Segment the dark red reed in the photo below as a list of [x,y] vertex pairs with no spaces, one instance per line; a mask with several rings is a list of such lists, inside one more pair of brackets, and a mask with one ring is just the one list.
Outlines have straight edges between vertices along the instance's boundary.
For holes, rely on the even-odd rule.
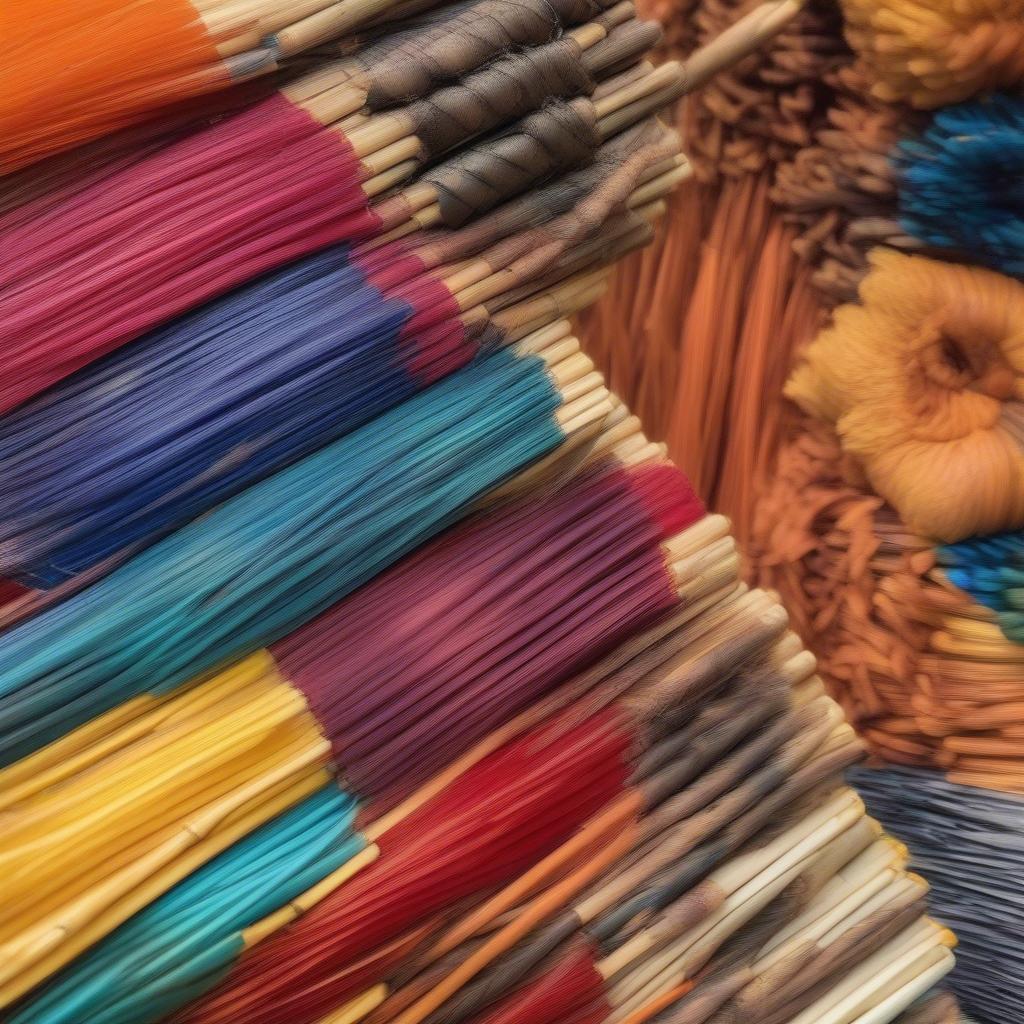
[[311,1024],[366,988],[363,971],[354,980],[347,969],[424,919],[464,897],[513,878],[565,841],[581,824],[624,789],[632,730],[613,710],[594,717],[567,732],[558,719],[499,750],[378,840],[382,856],[290,927],[255,948],[214,995],[182,1018],[195,1024]]
[[90,361],[180,313],[248,279],[329,244],[365,235],[378,224],[359,185],[358,162],[340,133],[327,130],[279,94],[94,183],[29,223],[0,235],[5,257],[0,273],[0,411],[9,409]]
[[572,946],[550,966],[475,1020],[473,1024],[560,1024],[570,1021],[580,1024],[599,1024],[606,1019],[611,1009],[605,997],[605,983],[595,966],[597,955],[591,944],[583,937],[572,940]]
[[557,493],[531,497],[457,529],[430,544],[271,649],[286,677],[304,693],[332,744],[347,787],[367,797],[408,791],[473,743],[675,604],[675,587],[659,544],[698,518],[704,510],[679,471],[664,463],[625,469],[607,465],[573,480]]

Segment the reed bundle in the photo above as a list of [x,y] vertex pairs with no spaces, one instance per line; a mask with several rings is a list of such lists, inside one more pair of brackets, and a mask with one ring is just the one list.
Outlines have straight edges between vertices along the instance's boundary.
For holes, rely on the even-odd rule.
[[950,978],[950,985],[973,1020],[984,1023],[1016,1019],[1022,1011],[1022,965],[1017,937],[1021,926],[1021,908],[1018,896],[1022,839],[1022,798],[949,783],[931,773],[906,769],[888,769],[856,772],[855,781],[873,812],[908,842],[914,866],[927,873],[931,886],[930,900],[935,912],[959,932],[958,966]]
[[[372,946],[368,937],[381,926],[362,916],[361,905],[368,900],[388,900],[389,886],[372,885],[372,870],[388,871],[386,853],[371,870],[360,876],[366,884],[356,892],[348,885],[319,905],[318,910],[258,948],[240,967],[234,982],[219,995],[206,1002],[189,1019],[263,1019],[287,1013],[313,1020],[350,995],[358,995],[358,983],[372,981],[353,972]],[[678,644],[692,645],[701,632],[693,610],[683,613],[682,628],[668,626],[673,641],[661,652],[644,643],[631,642],[561,691],[555,691],[546,707],[556,713],[555,723],[540,727],[542,737],[553,730],[561,743],[578,728],[589,729],[612,720],[634,731],[660,709],[662,714],[683,698],[690,708],[716,679],[725,657],[735,662],[747,659],[779,633],[782,623],[775,612],[757,605],[741,617],[747,630],[730,643],[720,638],[717,656],[706,651],[703,662],[691,651],[686,658]],[[601,814],[601,827],[588,833],[587,844],[603,834],[635,803],[635,796]],[[664,796],[670,794],[683,772],[667,770],[659,777]],[[486,764],[475,751],[463,763],[464,781]],[[265,963],[291,962],[298,974],[265,971]],[[535,721],[544,708],[533,708],[525,714],[528,721]],[[635,697],[615,697],[640,682]],[[556,710],[576,694],[582,695],[565,711]],[[505,736],[517,729],[515,723],[498,731]],[[672,750],[670,740],[664,739],[660,750]],[[363,920],[361,929],[352,931],[356,920]],[[570,840],[576,850],[585,840]],[[760,620],[762,624],[751,633],[750,626]],[[680,671],[681,664],[690,663],[689,671]],[[666,625],[655,628],[664,637]],[[430,868],[430,877],[436,879],[436,868]],[[530,742],[528,732],[520,742]],[[485,752],[493,739],[484,743]]]
[[[4,855],[20,879],[30,863],[31,892],[22,893],[25,911],[11,922],[11,940],[31,948],[33,933],[48,930],[50,944],[39,964],[10,963],[22,991],[140,906],[131,888],[141,888],[143,903],[177,880],[176,856],[193,866],[218,850],[215,841],[193,850],[194,843],[240,818],[239,806],[273,810],[304,795],[298,781],[323,782],[330,770],[343,772],[346,786],[379,808],[403,795],[483,734],[619,639],[680,602],[703,596],[705,561],[675,557],[672,535],[693,523],[703,511],[677,471],[657,460],[657,451],[622,416],[593,449],[595,462],[553,496],[524,498],[442,538],[278,645],[174,696],[132,700],[0,773],[0,806],[6,809],[10,829]],[[120,850],[130,849],[136,861],[119,872],[110,868]],[[384,615],[393,622],[385,644],[374,628]],[[423,589],[452,573],[445,595]],[[81,809],[103,806],[103,828]],[[261,820],[254,811],[244,817],[250,828]]]
[[[174,316],[264,272],[324,246],[379,233],[385,225],[369,200],[407,179],[424,164],[559,97],[564,99],[596,93],[598,81],[639,60],[658,32],[633,20],[628,2],[553,41],[496,57],[507,38],[500,30],[480,52],[478,13],[438,38],[461,59],[450,71],[463,78],[427,94],[409,93],[404,107],[378,111],[372,82],[355,85],[348,65],[308,75],[261,103],[106,176],[25,222],[24,216],[2,233],[9,258],[3,275],[6,364],[2,407],[8,410],[87,363]],[[663,104],[687,87],[680,68],[671,66],[635,82],[615,99],[598,96],[573,114],[585,124],[657,95]],[[738,55],[734,37],[694,58],[691,81],[698,82]],[[408,58],[411,41],[402,33],[386,47],[391,59]],[[472,178],[465,173],[451,205],[472,205]],[[743,36],[747,46],[756,45],[763,17],[758,15]],[[439,31],[430,24],[419,30],[429,42]],[[432,79],[424,75],[414,86],[429,91]]]
[[[750,688],[763,672],[734,671],[779,637],[767,598],[733,592],[701,619],[693,617],[680,633],[660,626],[572,683],[562,695],[594,711],[619,695],[618,705],[648,708],[655,692],[662,714],[631,776],[630,788],[572,839],[455,923],[440,924],[385,987],[362,977],[366,990],[323,1021],[480,1021],[647,1020],[673,1006],[691,990],[718,976],[702,970],[719,947],[784,892],[794,928],[781,933],[777,916],[755,936],[788,940],[763,967],[781,963],[789,969],[771,974],[784,1021],[823,998],[821,980],[856,967],[893,938],[911,942],[886,946],[883,956],[905,952],[894,970],[865,985],[863,975],[840,994],[857,991],[856,1009],[889,1021],[948,969],[950,934],[922,919],[923,882],[902,872],[903,854],[870,823],[850,791],[836,791],[836,773],[859,755],[847,728],[840,729],[815,685],[800,682],[796,706],[786,712],[785,687]],[[264,1019],[293,988],[272,979],[268,965],[289,962],[301,933],[307,966],[328,955],[322,917],[319,941],[303,921],[262,947],[223,993],[183,1018],[187,1020]],[[775,658],[792,679],[805,680],[809,668],[797,644],[782,643]],[[309,989],[309,999],[331,992],[336,1001],[352,972],[338,958],[332,983]],[[807,766],[792,776],[772,755],[781,746]],[[688,714],[666,713],[668,694],[688,694]],[[802,900],[796,900],[790,886],[810,873]],[[744,846],[787,807],[783,822]],[[795,912],[817,893],[822,898],[800,919]],[[334,911],[345,919],[342,888]],[[711,1010],[742,988],[736,984]],[[759,980],[748,968],[745,983]]]
[[19,1024],[80,1021],[85,1013],[92,1022],[159,1021],[208,987],[244,949],[243,930],[350,862],[362,846],[362,838],[353,832],[354,803],[331,784],[254,830],[129,919],[108,938],[75,961],[74,967],[55,977],[35,998],[23,1003],[6,1018]]
[[[646,118],[597,148],[594,165],[565,175],[529,197],[515,199],[459,228],[424,231],[433,209],[422,205],[440,190],[424,183],[418,208],[403,192],[386,201],[403,237],[371,248],[333,248],[260,280],[95,363],[0,421],[0,456],[7,485],[3,499],[4,573],[39,586],[54,586],[180,524],[262,477],[335,440],[474,358],[486,330],[486,348],[499,344],[506,331],[494,317],[564,271],[571,246],[578,266],[596,265],[644,239],[646,220],[658,216],[658,199],[685,171],[673,135]],[[632,94],[628,86],[604,97],[609,117],[643,115],[648,103],[619,105]],[[480,151],[478,166],[461,168],[461,180],[482,180],[490,154]],[[439,181],[453,182],[455,169],[444,163],[433,172]],[[544,113],[548,131],[562,128],[558,108]],[[496,144],[515,146],[520,138],[506,135]]]
[[206,517],[191,522],[86,589],[0,635],[0,702],[6,764],[31,752],[91,718],[141,694],[163,692],[271,642],[323,610],[451,522],[470,501],[607,414],[607,392],[582,364],[557,346],[550,368],[542,355],[502,350],[458,372],[390,413],[228,500]]

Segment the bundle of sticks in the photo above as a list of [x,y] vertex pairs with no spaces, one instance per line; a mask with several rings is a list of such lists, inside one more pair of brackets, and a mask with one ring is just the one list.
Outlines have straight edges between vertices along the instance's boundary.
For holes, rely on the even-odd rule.
[[[411,29],[400,29],[352,57],[331,60],[256,105],[104,175],[61,201],[30,200],[44,208],[29,218],[24,208],[0,232],[8,258],[0,278],[4,358],[0,409],[9,410],[75,370],[194,306],[271,269],[330,244],[412,231],[418,226],[464,223],[472,215],[537,183],[537,178],[591,160],[598,145],[642,114],[659,108],[757,45],[779,22],[759,11],[686,62],[653,69],[642,58],[660,35],[656,27],[636,21],[629,1],[604,9],[594,0],[568,0],[556,6],[537,0],[508,5],[492,0],[469,0]],[[512,151],[500,140],[478,158],[489,164],[482,183],[475,164],[431,176],[402,196],[377,205],[372,201],[412,178],[423,166],[555,100],[575,101],[559,122],[524,125],[534,152]],[[528,14],[532,32],[519,31]]]
[[[737,587],[735,579],[701,615],[688,608],[623,645],[498,732],[506,744],[494,753],[494,736],[456,761],[437,781],[448,788],[422,807],[414,824],[402,808],[371,825],[383,851],[374,863],[296,922],[256,946],[218,991],[180,1018],[189,1021],[453,1021],[670,1020],[891,1021],[950,968],[952,936],[923,915],[924,881],[905,872],[905,850],[885,837],[841,779],[842,770],[860,756],[861,747],[813,675],[813,662],[785,627],[785,616],[766,594]],[[582,826],[521,874],[499,878],[490,860],[471,891],[468,848],[487,848],[485,823],[511,815],[510,804],[481,805],[483,775],[506,772],[505,759],[532,749],[531,766],[574,750],[573,769],[613,724],[619,743],[613,785]],[[409,902],[430,916],[410,930]],[[522,780],[505,777],[504,787],[536,785],[532,772]],[[440,817],[440,808],[459,802],[463,815]],[[606,751],[593,779],[611,769]],[[530,832],[552,820],[530,818]],[[570,787],[557,815],[568,813]]]
[[[73,154],[36,188],[20,179],[4,208],[3,378],[0,423],[0,567],[35,589],[4,610],[0,630],[0,864],[7,886],[0,940],[0,1012],[18,1024],[567,1022],[886,1024],[910,1008],[951,968],[953,936],[924,913],[925,882],[905,870],[905,850],[883,834],[843,777],[864,752],[773,594],[743,585],[735,540],[585,357],[565,318],[598,298],[615,260],[648,241],[670,190],[692,172],[656,112],[778,32],[800,9],[793,0],[757,6],[681,64],[646,61],[660,35],[626,4],[579,0],[327,2],[181,5],[93,1],[20,29],[15,41],[37,60],[58,35],[72,48],[105,23],[120,30],[73,69],[110,101],[51,145],[128,124],[157,100],[213,89],[225,59],[254,73],[286,56],[309,54],[272,96],[178,110],[165,126],[113,140],[85,182],[66,175],[88,158]],[[37,158],[31,125],[11,143],[21,162]],[[142,87],[132,63],[166,74]],[[106,90],[117,45],[127,66]]]
[[1022,924],[1022,909],[1016,897],[1024,839],[1023,798],[951,783],[931,773],[910,769],[892,768],[872,771],[858,770],[853,776],[871,811],[909,843],[913,865],[928,874],[932,887],[930,899],[933,910],[956,928],[959,940],[957,969],[949,981],[972,1020],[993,1024],[1018,1018],[1024,1009],[1024,965],[1016,939]]

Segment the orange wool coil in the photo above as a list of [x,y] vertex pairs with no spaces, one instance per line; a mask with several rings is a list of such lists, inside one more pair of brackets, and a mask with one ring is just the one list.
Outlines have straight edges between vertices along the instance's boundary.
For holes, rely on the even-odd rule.
[[1024,79],[1024,0],[841,0],[847,26],[847,39],[871,72],[874,95],[887,102],[907,102],[921,109],[935,109],[981,93],[1014,85]]
[[871,255],[872,271],[860,286],[860,302],[837,309],[833,323],[806,349],[785,390],[806,412],[835,424],[844,451],[859,460],[874,490],[892,504],[912,531],[944,542],[1024,527],[1024,451],[1021,446],[1024,390],[1024,284],[987,270],[880,250]]

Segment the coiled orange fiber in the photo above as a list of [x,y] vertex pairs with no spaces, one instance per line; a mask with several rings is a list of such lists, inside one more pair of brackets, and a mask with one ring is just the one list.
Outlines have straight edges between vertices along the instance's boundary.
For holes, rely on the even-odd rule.
[[808,347],[785,392],[809,413],[835,424],[844,450],[861,462],[875,491],[891,503],[913,531],[947,542],[1024,526],[1024,454],[1019,423],[1024,395],[1024,284],[990,271],[877,249],[871,256],[872,271],[860,286],[860,303],[839,307],[830,326]]
[[5,0],[0,18],[0,173],[6,173],[89,139],[126,127],[154,107],[227,84],[227,73],[217,49],[196,8],[186,0],[75,0],[66,3],[49,0]]
[[1024,80],[1024,0],[840,0],[847,23],[847,38],[866,64],[872,76],[874,95],[887,102],[907,101],[917,108],[931,109],[957,102],[981,92],[1007,87]]
[[1024,649],[1004,640],[988,614],[936,572],[933,547],[903,526],[894,510],[869,490],[852,460],[842,454],[832,427],[809,419],[781,449],[771,482],[759,496],[750,555],[759,584],[777,591],[790,612],[792,625],[817,657],[821,676],[876,755],[895,763],[936,767],[946,770],[951,781],[1024,793]]

